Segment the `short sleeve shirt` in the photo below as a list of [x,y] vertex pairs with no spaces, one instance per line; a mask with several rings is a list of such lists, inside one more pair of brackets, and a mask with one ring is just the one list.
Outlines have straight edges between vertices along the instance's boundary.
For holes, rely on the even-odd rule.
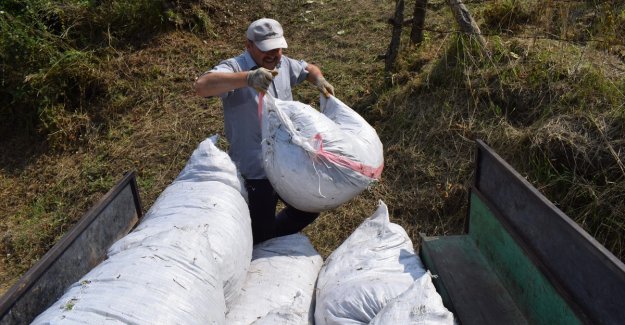
[[[251,87],[244,87],[219,95],[222,101],[224,110],[224,123],[226,136],[230,145],[228,153],[237,166],[242,176],[247,179],[265,179],[266,175],[262,164],[261,131],[258,113],[258,92]],[[278,73],[268,90],[271,95],[282,100],[292,100],[292,87],[304,81],[308,75],[308,71],[306,71],[307,63],[303,61],[294,60],[283,55],[278,68]],[[256,63],[246,50],[244,53],[236,57],[222,61],[209,72],[239,72],[252,70],[256,68]]]

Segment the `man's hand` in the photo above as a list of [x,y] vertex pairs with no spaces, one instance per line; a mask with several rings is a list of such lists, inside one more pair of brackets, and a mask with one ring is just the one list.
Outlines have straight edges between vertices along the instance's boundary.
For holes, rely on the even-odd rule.
[[265,68],[261,67],[257,69],[250,71],[247,76],[247,84],[251,87],[255,88],[258,92],[266,92],[268,89],[273,79],[278,73],[276,70],[269,70]]
[[316,80],[316,86],[319,90],[326,98],[330,97],[330,95],[334,95],[334,87],[324,78],[322,77]]

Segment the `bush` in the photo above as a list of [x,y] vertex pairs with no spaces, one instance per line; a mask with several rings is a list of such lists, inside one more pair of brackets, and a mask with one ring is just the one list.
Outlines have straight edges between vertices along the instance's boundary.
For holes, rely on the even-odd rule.
[[536,16],[534,11],[532,10],[536,8],[536,2],[524,0],[496,0],[486,6],[483,14],[484,18],[484,28],[497,32],[510,32],[519,30],[523,25],[532,21],[532,18]]
[[115,49],[132,48],[137,44],[141,45],[158,33],[171,28],[183,28],[202,33],[213,33],[210,15],[221,8],[213,8],[212,2],[203,0],[187,1],[159,0],[61,0],[52,2],[41,0],[5,0],[0,3],[0,67],[1,74],[0,101],[0,128],[9,134],[16,130],[26,129],[28,133],[38,133],[46,137],[54,148],[63,148],[81,139],[94,121],[101,121],[97,107],[104,100],[118,96],[110,85],[118,80],[101,58],[121,55]]
[[111,0],[102,1],[69,0],[54,2],[35,0],[7,0],[0,4],[0,62],[2,74],[0,93],[0,113],[2,129],[10,132],[20,128],[47,136],[53,146],[78,140],[94,114],[93,103],[107,96],[107,79],[99,58],[104,54],[109,54],[111,45],[120,46],[155,33],[166,26],[163,11],[163,1],[150,0],[130,1]]

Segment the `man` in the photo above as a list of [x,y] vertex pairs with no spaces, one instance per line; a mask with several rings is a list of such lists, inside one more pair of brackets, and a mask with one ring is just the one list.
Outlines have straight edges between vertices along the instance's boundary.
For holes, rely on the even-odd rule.
[[230,145],[229,153],[245,180],[245,185],[248,192],[253,235],[255,244],[274,237],[296,233],[315,220],[319,214],[300,211],[288,205],[276,216],[276,207],[279,198],[266,176],[262,163],[261,132],[258,114],[258,92],[269,92],[273,97],[285,100],[293,100],[291,87],[306,80],[315,85],[326,97],[334,94],[334,89],[324,78],[318,66],[301,61],[294,60],[281,53],[287,46],[281,25],[275,20],[264,18],[252,22],[246,32],[246,51],[238,56],[221,62],[211,70],[200,76],[194,85],[197,94],[202,97],[219,96],[223,102],[225,131]]

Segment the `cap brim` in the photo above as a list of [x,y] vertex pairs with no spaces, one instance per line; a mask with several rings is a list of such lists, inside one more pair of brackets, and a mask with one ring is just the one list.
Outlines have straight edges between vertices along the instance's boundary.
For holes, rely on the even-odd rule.
[[284,37],[280,37],[278,38],[274,38],[261,41],[255,42],[255,44],[260,50],[264,52],[280,48],[288,48],[287,43]]

